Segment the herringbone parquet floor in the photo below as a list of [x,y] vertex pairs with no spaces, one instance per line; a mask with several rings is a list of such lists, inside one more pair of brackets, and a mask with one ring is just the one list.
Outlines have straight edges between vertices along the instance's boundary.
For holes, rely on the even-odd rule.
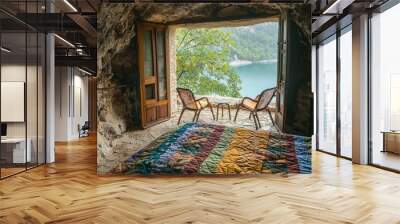
[[349,161],[316,152],[313,157],[313,167],[314,171],[312,175],[296,175],[285,177],[280,175],[221,177],[148,177],[96,176],[96,147],[95,138],[91,137],[81,141],[57,145],[57,163],[40,167],[22,174],[0,181],[0,223],[143,223],[308,223],[400,223],[400,175],[367,166],[352,165]]

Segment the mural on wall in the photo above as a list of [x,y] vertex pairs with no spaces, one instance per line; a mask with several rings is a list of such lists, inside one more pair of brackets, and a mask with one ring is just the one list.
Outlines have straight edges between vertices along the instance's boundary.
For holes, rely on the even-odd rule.
[[[232,20],[247,20],[281,16],[289,14],[302,33],[311,49],[311,17],[308,6],[301,4],[243,3],[199,3],[189,4],[185,3],[163,4],[141,3],[103,3],[100,8],[98,16],[98,77],[97,81],[98,93],[97,101],[98,119],[98,133],[97,137],[98,151],[98,173],[117,172],[123,172],[124,162],[131,155],[141,149],[166,132],[176,127],[176,123],[166,122],[159,126],[141,130],[140,126],[141,118],[140,86],[138,58],[137,22],[148,22],[162,24],[168,27],[183,24],[192,24],[220,22]],[[176,86],[176,76],[171,68],[170,76],[171,108],[176,108],[176,98],[174,90]],[[306,122],[312,123],[312,112],[307,108],[303,108],[310,117],[295,118],[300,120],[300,126]],[[312,95],[303,91],[303,96],[298,96],[298,105],[305,105],[300,101]],[[173,30],[169,29],[168,35],[173,35]],[[170,40],[170,48],[175,48]],[[308,76],[311,82],[311,74],[303,74]],[[311,94],[311,83],[308,87]],[[172,59],[171,64],[175,63]]]

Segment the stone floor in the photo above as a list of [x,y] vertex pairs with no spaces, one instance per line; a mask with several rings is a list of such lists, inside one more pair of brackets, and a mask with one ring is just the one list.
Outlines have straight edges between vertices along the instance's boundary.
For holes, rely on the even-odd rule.
[[[244,110],[240,110],[237,118],[236,122],[233,121],[236,112],[236,108],[231,110],[231,119],[229,119],[229,114],[227,109],[224,109],[223,113],[224,113],[222,118],[222,112],[220,109],[219,113],[218,120],[214,120],[211,113],[209,109],[206,109],[202,111],[199,118],[199,122],[217,124],[222,124],[227,126],[238,127],[243,127],[251,129],[255,129],[254,119],[249,119],[249,112]],[[273,126],[268,116],[267,112],[258,113],[260,120],[262,126],[261,129],[266,130],[274,130]],[[184,123],[191,122],[194,115],[194,113],[190,111],[185,111],[180,124]],[[180,111],[174,114],[170,122],[177,122]],[[213,107],[215,118],[217,115],[217,109]],[[273,112],[271,116],[274,116]]]
[[[181,109],[179,107],[178,112],[172,114],[171,119],[167,121],[144,130],[139,130],[128,133],[122,137],[114,140],[115,150],[107,153],[107,161],[101,160],[98,161],[98,172],[102,173],[111,171],[116,172],[123,170],[125,160],[133,154],[146,146],[163,134],[178,127],[177,123]],[[214,121],[210,109],[206,109],[201,112],[198,123],[199,122],[215,124],[220,124],[232,127],[242,127],[251,129],[255,129],[255,127],[253,119],[249,119],[249,112],[242,110],[239,111],[238,117],[236,122],[233,121],[236,109],[231,109],[231,119],[229,119],[228,109],[224,109],[224,114],[223,118],[220,110],[219,115],[219,119]],[[266,111],[259,114],[260,121],[262,126],[261,129],[275,131]],[[181,121],[180,125],[191,122],[195,113],[190,111],[185,111]],[[217,111],[214,107],[214,113],[216,117]],[[273,112],[271,116],[274,116]]]

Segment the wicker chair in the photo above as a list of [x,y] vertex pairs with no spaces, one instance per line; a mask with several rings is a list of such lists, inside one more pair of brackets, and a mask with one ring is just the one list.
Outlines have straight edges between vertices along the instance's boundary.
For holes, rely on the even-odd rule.
[[256,129],[262,128],[261,127],[261,125],[257,112],[264,111],[264,110],[268,112],[270,118],[275,128],[277,127],[272,117],[271,112],[269,106],[272,100],[276,93],[276,88],[265,89],[256,99],[253,99],[248,97],[244,97],[239,105],[238,105],[234,120],[235,121],[236,121],[238,113],[240,109],[244,109],[248,111],[250,111],[250,116],[253,116],[254,121]]
[[198,121],[201,111],[206,108],[210,108],[214,121],[215,119],[214,113],[212,107],[208,99],[209,98],[203,97],[196,100],[192,91],[188,89],[181,88],[177,88],[177,91],[180,98],[182,102],[183,106],[181,113],[178,120],[178,125],[179,125],[183,114],[185,110],[195,111],[195,114],[193,118],[193,122]]

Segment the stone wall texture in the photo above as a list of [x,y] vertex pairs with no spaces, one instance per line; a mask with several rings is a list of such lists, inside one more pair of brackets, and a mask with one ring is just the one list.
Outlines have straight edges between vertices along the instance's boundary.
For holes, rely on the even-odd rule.
[[169,64],[169,71],[170,81],[169,79],[170,87],[171,109],[171,113],[176,113],[178,109],[178,95],[176,90],[177,86],[176,65],[176,46],[175,42],[176,28],[178,28],[174,26],[170,26],[168,29],[169,50],[169,59],[170,57]]
[[[145,21],[169,25],[170,63],[171,111],[176,112],[178,108],[176,91],[175,52],[174,36],[176,25],[190,23],[188,24],[211,23],[225,21],[243,21],[251,19],[269,18],[278,16],[288,11],[299,12],[292,14],[298,17],[297,21],[299,26],[310,26],[310,22],[306,22],[301,16],[301,7],[294,4],[280,4],[258,3],[247,4],[225,3],[186,3],[164,4],[142,3],[105,3],[100,6],[98,17],[98,83],[98,101],[97,105],[98,115],[98,132],[97,136],[98,154],[98,173],[120,172],[122,162],[136,151],[148,144],[157,137],[177,125],[170,121],[160,126],[138,131],[134,129],[139,123],[140,102],[134,100],[139,93],[138,89],[134,87],[138,79],[137,48],[135,25],[136,21]],[[311,37],[308,27],[303,30]]]

